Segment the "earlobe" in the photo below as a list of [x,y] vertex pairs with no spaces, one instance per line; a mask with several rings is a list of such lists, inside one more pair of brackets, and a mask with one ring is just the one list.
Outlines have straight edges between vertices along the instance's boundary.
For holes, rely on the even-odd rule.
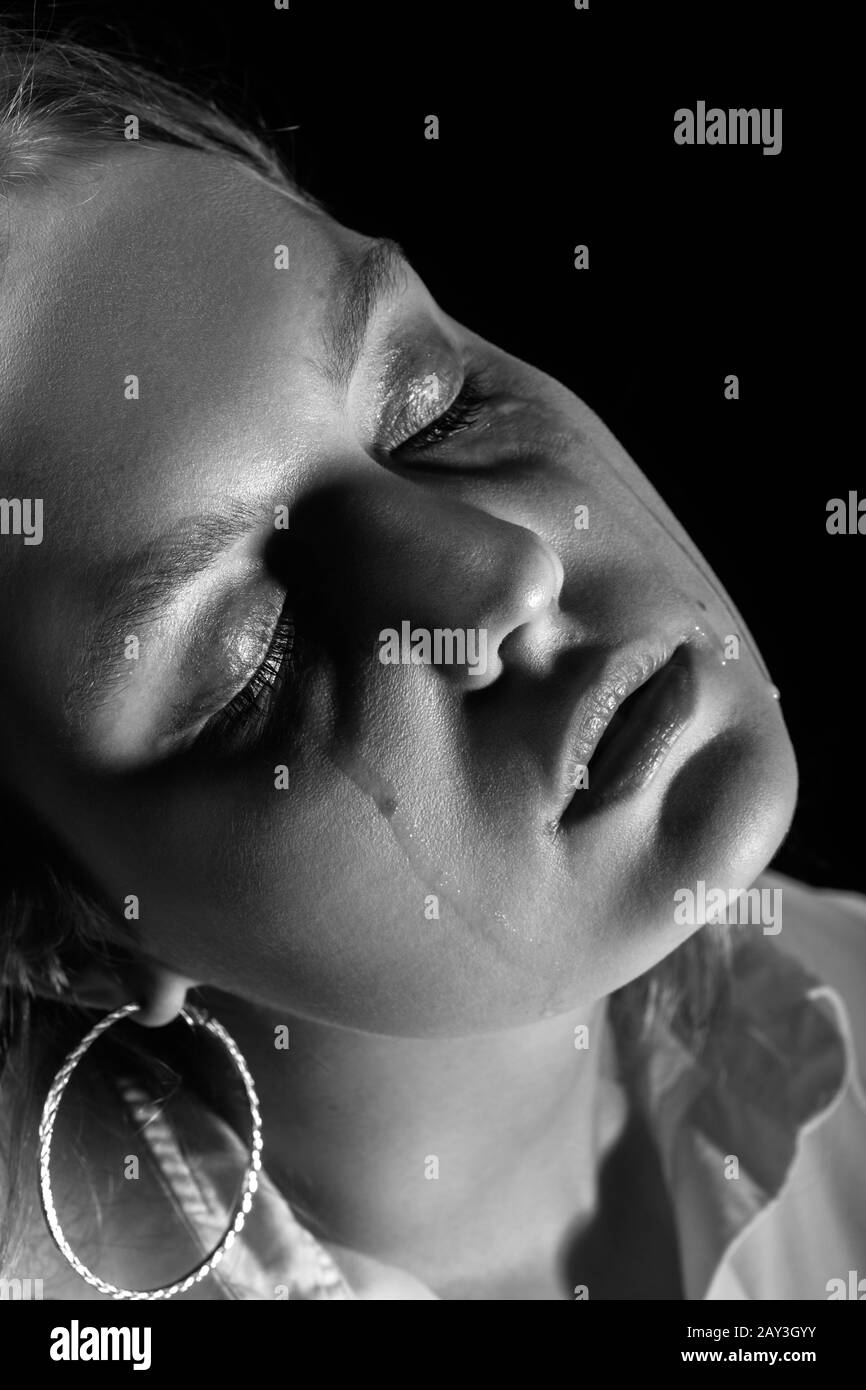
[[154,962],[138,964],[130,975],[131,992],[126,1002],[133,1000],[141,1005],[140,1011],[132,1016],[134,1021],[146,1027],[162,1027],[175,1019],[184,1007],[188,990],[197,987],[197,982]]
[[[133,1001],[141,1007],[131,1018],[145,1027],[162,1027],[176,1018],[185,1004],[187,991],[196,986],[196,982],[154,962],[143,961],[114,970],[106,964],[94,962],[68,976],[67,999],[82,1007],[111,1012]],[[57,994],[45,991],[46,997],[57,998]]]

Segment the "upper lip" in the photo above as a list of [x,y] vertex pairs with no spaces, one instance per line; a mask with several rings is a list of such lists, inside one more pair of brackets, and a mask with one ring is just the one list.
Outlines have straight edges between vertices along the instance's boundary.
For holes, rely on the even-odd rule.
[[597,677],[589,687],[585,685],[570,718],[560,745],[561,792],[569,801],[574,791],[576,777],[581,766],[589,766],[593,755],[615,715],[622,705],[668,663],[678,643],[659,642],[644,642],[611,654],[604,659]]

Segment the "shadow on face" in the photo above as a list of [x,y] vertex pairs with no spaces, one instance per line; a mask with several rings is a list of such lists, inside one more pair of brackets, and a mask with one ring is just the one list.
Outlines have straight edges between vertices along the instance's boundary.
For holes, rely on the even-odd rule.
[[793,753],[768,678],[737,613],[671,514],[601,422],[564,387],[480,339],[441,311],[393,245],[355,234],[215,155],[141,145],[13,205],[3,328],[5,494],[43,500],[42,543],[3,535],[4,765],[16,791],[66,845],[120,917],[133,897],[144,949],[194,979],[278,1007],[380,1033],[465,1033],[526,1022],[601,997],[652,966],[701,924],[674,922],[674,893],[699,881],[744,888],[770,859],[787,829],[796,792]]

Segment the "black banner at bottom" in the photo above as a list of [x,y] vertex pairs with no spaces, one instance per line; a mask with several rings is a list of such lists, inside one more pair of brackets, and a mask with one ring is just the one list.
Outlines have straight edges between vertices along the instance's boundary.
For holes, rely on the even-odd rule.
[[[221,1306],[207,1300],[184,1304],[143,1301],[65,1302],[8,1297],[0,1301],[0,1339],[7,1377],[13,1358],[18,1373],[35,1372],[60,1385],[71,1376],[94,1378],[104,1371],[156,1376],[172,1373],[254,1376],[307,1371],[312,1357],[332,1371],[344,1346],[354,1375],[364,1365],[368,1376],[403,1379],[421,1370],[429,1374],[440,1356],[444,1374],[455,1374],[455,1346],[442,1339],[439,1324],[428,1325],[437,1335],[435,1343],[419,1328],[419,1366],[413,1369],[405,1321],[384,1331],[378,1322],[368,1329],[369,1343],[365,1348],[362,1325],[350,1322],[351,1342],[341,1340],[348,1331],[342,1323],[307,1323],[297,1308]],[[570,1313],[546,1325],[543,1350],[538,1344],[536,1323],[531,1324],[533,1361],[551,1364],[560,1353],[578,1358],[576,1367],[665,1375],[674,1369],[719,1366],[795,1367],[825,1376],[858,1364],[865,1326],[856,1311],[838,1305],[841,1300],[816,1303],[651,1303],[579,1302]],[[516,1348],[513,1335],[479,1341],[479,1353],[488,1372],[504,1352],[511,1361]],[[454,1332],[467,1330],[461,1320]]]

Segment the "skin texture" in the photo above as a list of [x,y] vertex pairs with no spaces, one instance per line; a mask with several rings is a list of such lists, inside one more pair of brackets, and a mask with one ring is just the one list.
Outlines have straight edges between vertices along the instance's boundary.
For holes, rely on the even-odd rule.
[[[84,868],[120,922],[134,932],[141,966],[126,978],[148,1024],[173,1017],[190,982],[205,987],[252,1060],[272,1122],[274,1155],[287,1171],[322,1169],[315,1202],[339,1240],[405,1266],[453,1296],[472,1297],[493,1249],[523,1296],[553,1296],[552,1259],[576,1213],[592,1212],[599,1155],[622,1129],[621,1098],[607,1093],[600,1053],[576,1076],[573,1026],[588,1021],[604,1036],[604,998],[663,958],[696,928],[674,924],[674,891],[691,884],[747,887],[781,843],[795,803],[795,762],[779,708],[738,616],[665,505],[600,421],[566,389],[454,323],[408,270],[377,310],[352,376],[330,382],[322,334],[338,310],[341,276],[370,242],[217,156],[135,146],[15,198],[3,290],[2,375],[3,495],[44,499],[44,542],[1,541],[4,776]],[[575,752],[566,735],[607,661],[688,650],[698,692],[691,721],[646,787],[563,822]],[[126,556],[195,514],[230,512],[241,531],[163,611],[114,635],[115,681],[91,680],[87,654],[108,597],[125,592]],[[262,715],[226,736],[196,739],[262,661],[286,595],[296,624],[297,673],[282,680]],[[487,630],[489,665],[483,676],[454,665],[382,665],[378,635],[407,619],[414,627]],[[474,423],[445,443],[415,449],[409,439],[448,408],[466,369],[481,372],[489,400]],[[273,1049],[273,1026],[292,1021],[302,1054],[324,1060],[313,1092]],[[446,1147],[454,1159],[440,1184],[417,1182],[423,1156]],[[503,1232],[505,1210],[517,1231],[536,1230],[531,1251]],[[463,1267],[442,1233],[461,1221]],[[727,635],[741,637],[740,659],[722,660]],[[138,897],[139,920],[123,924],[127,895]],[[289,247],[289,269],[274,268],[276,245]],[[127,374],[139,377],[139,399],[124,398]],[[127,636],[138,637],[138,660],[123,659]],[[574,527],[576,506],[589,507],[589,528]],[[286,506],[290,528],[275,529],[275,508]],[[288,769],[288,789],[275,787],[276,767]]]
[[[3,540],[13,596],[2,621],[8,692],[32,713],[33,743],[14,752],[30,795],[121,910],[126,894],[139,896],[141,937],[152,954],[191,977],[277,1005],[376,1032],[450,1033],[517,1024],[599,998],[653,964],[691,930],[672,926],[673,890],[696,880],[744,886],[766,864],[788,824],[794,788],[792,755],[778,709],[744,643],[741,660],[705,666],[698,716],[645,793],[551,834],[562,805],[562,728],[603,653],[690,636],[701,623],[710,641],[743,629],[645,505],[652,504],[676,538],[677,525],[600,423],[565,389],[461,329],[438,310],[414,275],[378,316],[356,372],[342,394],[325,383],[320,366],[328,287],[341,253],[359,255],[365,241],[209,156],[144,149],[76,182],[45,219],[43,196],[14,213],[8,283],[14,325],[4,342],[7,411],[36,394],[40,404],[29,424],[11,423],[20,472],[45,505],[41,547]],[[246,533],[152,625],[138,625],[139,661],[117,659],[126,683],[74,725],[63,709],[107,585],[123,554],[193,513],[230,507],[239,494],[250,518]],[[311,657],[303,691],[258,747],[196,758],[161,737],[172,701],[205,702],[223,686],[228,700],[264,654],[260,632],[274,623],[286,585]],[[389,419],[398,418],[418,379],[459,377],[461,355],[488,371],[494,396],[487,421],[418,458],[385,450]],[[488,629],[489,668],[482,677],[453,666],[383,666],[377,659],[378,633],[409,618],[414,627]],[[390,343],[409,348],[408,378],[382,406],[380,382]],[[450,403],[441,398],[402,430],[427,424]],[[398,804],[391,820],[376,809],[377,787]],[[274,269],[274,245],[290,246],[290,269]],[[438,924],[423,915],[428,894],[442,898]],[[136,372],[141,399],[124,399],[124,376]],[[589,505],[589,529],[574,529],[575,505]],[[289,507],[289,530],[274,530],[277,505]],[[275,789],[275,765],[288,766],[289,790]]]

